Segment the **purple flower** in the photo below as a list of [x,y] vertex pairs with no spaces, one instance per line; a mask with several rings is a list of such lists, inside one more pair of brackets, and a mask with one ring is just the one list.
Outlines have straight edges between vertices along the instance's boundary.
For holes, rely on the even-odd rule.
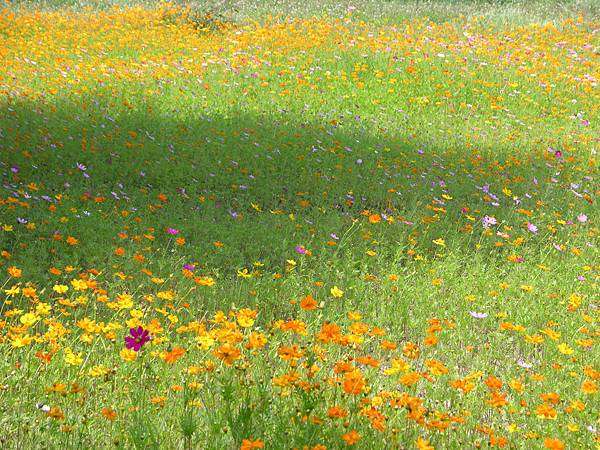
[[488,317],[488,315],[487,313],[483,313],[471,311],[468,313],[473,317],[477,319],[483,319]]
[[189,270],[187,271],[191,271],[195,270],[195,265],[187,263],[185,264],[184,265],[184,269]]
[[170,227],[166,229],[167,233],[171,234],[172,235],[177,235],[179,232],[179,230],[178,230]]
[[125,336],[125,345],[127,349],[132,349],[137,352],[141,349],[141,348],[146,342],[150,341],[149,331],[143,329],[140,325],[136,328],[130,328],[130,336]]
[[562,156],[562,152],[559,150],[557,150],[554,152],[554,156],[557,158],[561,158]]
[[521,358],[520,357],[517,363],[520,367],[527,369],[529,369],[533,367],[533,365],[529,363],[527,363]]
[[538,230],[537,226],[529,222],[528,222],[527,226],[528,230],[532,233],[537,234]]
[[486,215],[482,220],[482,224],[484,228],[488,228],[489,227],[497,224],[497,220],[493,217],[489,216]]
[[306,248],[305,250],[304,246],[296,246],[295,249],[296,252],[302,254],[306,253]]

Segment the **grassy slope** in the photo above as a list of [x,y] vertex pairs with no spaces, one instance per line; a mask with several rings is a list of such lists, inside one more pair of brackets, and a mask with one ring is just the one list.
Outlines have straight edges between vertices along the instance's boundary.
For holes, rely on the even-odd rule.
[[[74,33],[69,22],[52,28],[4,25],[7,63],[2,71],[2,169],[7,197],[29,192],[28,208],[5,202],[1,221],[15,228],[2,234],[0,247],[13,256],[2,265],[23,268],[23,280],[6,279],[5,289],[17,281],[34,282],[42,299],[58,298],[51,285],[92,267],[102,273],[96,278],[111,298],[130,291],[146,322],[157,317],[167,329],[168,320],[141,296],[171,290],[179,293],[172,309],[181,324],[232,308],[258,308],[258,325],[268,330],[274,320],[300,317],[310,329],[308,341],[275,334],[265,357],[246,356],[253,368],[236,377],[226,368],[217,375],[202,374],[204,411],[194,445],[222,448],[247,437],[262,437],[276,448],[280,442],[340,444],[338,426],[295,425],[293,436],[285,435],[296,408],[323,414],[333,401],[330,393],[276,397],[268,404],[263,382],[286,369],[274,356],[278,344],[297,340],[306,345],[325,319],[348,325],[347,311],[360,311],[369,325],[383,327],[392,341],[422,343],[430,318],[450,319],[454,325],[413,364],[423,371],[423,359],[442,359],[454,380],[475,372],[526,381],[525,396],[510,392],[511,408],[523,397],[536,407],[541,393],[555,390],[566,402],[584,398],[578,391],[584,366],[597,364],[594,354],[573,343],[594,312],[595,207],[571,190],[593,196],[596,171],[589,154],[597,144],[596,97],[581,84],[565,81],[562,74],[590,71],[584,66],[571,67],[567,54],[552,48],[558,32],[595,63],[593,51],[581,49],[594,25],[562,25],[556,30],[533,27],[500,31],[494,21],[457,20],[439,27],[420,21],[402,24],[408,42],[378,40],[375,25],[350,23],[345,31],[332,31],[320,22],[247,31],[249,40],[230,32],[204,36],[185,26],[150,25],[132,18],[107,31]],[[76,341],[80,331],[73,326],[74,334],[66,343],[90,358],[81,369],[62,364],[63,352],[45,369],[32,354],[39,348],[11,349],[7,339],[1,395],[8,446],[22,439],[33,447],[33,439],[91,446],[114,440],[127,448],[143,438],[126,435],[151,423],[164,448],[180,445],[181,398],[169,386],[188,382],[181,369],[207,357],[186,334],[165,333],[173,343],[187,348],[191,356],[176,366],[163,365],[156,355],[141,373],[149,397],[165,393],[171,413],[167,418],[148,402],[140,418],[127,411],[141,393],[118,356],[123,331],[113,343],[101,335],[89,346]],[[497,412],[481,401],[488,391],[481,380],[477,392],[461,397],[444,380],[437,383],[422,382],[406,390],[425,399],[428,408],[472,413],[456,434],[430,435],[433,443],[474,442],[474,425],[488,424],[501,435],[512,422],[522,429],[510,442],[522,447],[527,430],[539,433],[534,445],[552,435],[586,448],[593,437],[584,427],[595,420],[591,406],[573,419],[582,431],[570,434],[565,411],[556,422]],[[389,427],[404,430],[387,441],[356,418],[350,420],[367,441],[411,443],[424,432],[401,417],[390,418]],[[93,301],[58,315],[67,326],[83,316],[126,325],[127,312],[113,312]],[[39,412],[30,406],[41,399],[62,406],[76,432],[61,434],[54,421],[38,426]],[[564,338],[533,346],[517,333],[498,330],[502,320],[522,325],[530,336],[552,325]],[[90,389],[90,400],[80,402],[45,392],[50,383],[76,381]],[[179,273],[185,262],[192,262],[218,282],[213,288],[197,286]],[[369,353],[389,364],[388,357],[369,345],[331,350],[330,362]],[[309,314],[288,301],[311,292],[324,308]],[[545,69],[527,57],[530,46],[551,53],[557,64]],[[98,409],[111,405],[122,416],[106,435]],[[96,364],[118,368],[103,384],[83,375]],[[467,37],[476,39],[474,54],[465,47],[455,53],[447,46]],[[363,212],[393,216],[394,223],[370,224]],[[369,372],[373,392],[391,385],[374,370]],[[522,357],[545,380],[529,381],[531,373],[515,364]],[[122,75],[98,77],[89,70],[103,64]],[[480,223],[484,214],[496,217],[501,224],[485,232]],[[575,292],[584,299],[578,310],[568,312],[567,298]],[[52,214],[40,195],[63,195]],[[578,350],[572,360],[556,348],[563,340]],[[178,247],[165,228],[177,228],[187,243]],[[479,189],[486,184],[499,199],[497,205]],[[333,285],[345,290],[342,300],[331,298]],[[14,56],[32,58],[37,68],[14,60]],[[313,255],[299,255],[293,247],[303,244]],[[33,230],[17,223],[17,217],[37,224]],[[469,311],[488,313],[487,319],[474,320]],[[565,157],[555,158],[547,148],[562,149]],[[74,247],[63,243],[68,235],[80,240]],[[538,225],[536,236],[525,228],[528,221]],[[249,54],[270,63],[254,66]],[[58,277],[47,274],[50,267],[63,269]],[[580,224],[575,216],[586,213],[590,221]],[[255,273],[248,278],[237,275],[243,268]],[[113,254],[116,247],[125,248],[125,258]],[[143,264],[133,261],[133,254],[146,256]],[[72,274],[63,271],[68,264],[78,269]],[[84,163],[88,179],[75,164]],[[63,241],[51,239],[59,231]],[[431,242],[443,238],[444,247]],[[239,385],[241,379],[257,387]],[[139,272],[142,267],[156,279]]]

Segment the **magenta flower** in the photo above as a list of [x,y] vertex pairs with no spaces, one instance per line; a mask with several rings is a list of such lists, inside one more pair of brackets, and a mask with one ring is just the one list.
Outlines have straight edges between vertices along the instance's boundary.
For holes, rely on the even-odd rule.
[[140,325],[136,328],[130,328],[130,336],[125,336],[125,345],[127,349],[132,349],[137,352],[141,349],[141,348],[146,342],[150,341],[149,331],[143,329]]
[[178,230],[170,227],[166,229],[167,233],[171,234],[172,235],[176,235],[180,232]]
[[305,250],[304,246],[296,246],[295,249],[296,252],[302,254],[306,253],[306,248]]

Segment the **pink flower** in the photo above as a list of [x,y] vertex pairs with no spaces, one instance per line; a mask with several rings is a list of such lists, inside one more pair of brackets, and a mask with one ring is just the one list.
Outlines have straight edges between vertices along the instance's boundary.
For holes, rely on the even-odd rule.
[[583,223],[587,222],[588,218],[587,215],[586,215],[582,213],[577,216],[577,220],[581,223]]
[[536,226],[533,224],[528,222],[527,226],[528,230],[532,233],[537,234],[538,230],[537,226]]
[[178,230],[170,227],[166,229],[167,233],[173,235],[177,235],[179,232],[179,230]]

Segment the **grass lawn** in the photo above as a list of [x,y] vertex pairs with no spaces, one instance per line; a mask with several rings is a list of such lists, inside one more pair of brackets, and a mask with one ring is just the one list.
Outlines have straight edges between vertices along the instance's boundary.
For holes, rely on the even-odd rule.
[[473,448],[600,449],[599,380],[598,150],[600,139],[600,10],[594,2],[427,2],[231,2],[183,4],[22,0],[0,4],[0,374],[0,448],[245,449],[469,449]]

